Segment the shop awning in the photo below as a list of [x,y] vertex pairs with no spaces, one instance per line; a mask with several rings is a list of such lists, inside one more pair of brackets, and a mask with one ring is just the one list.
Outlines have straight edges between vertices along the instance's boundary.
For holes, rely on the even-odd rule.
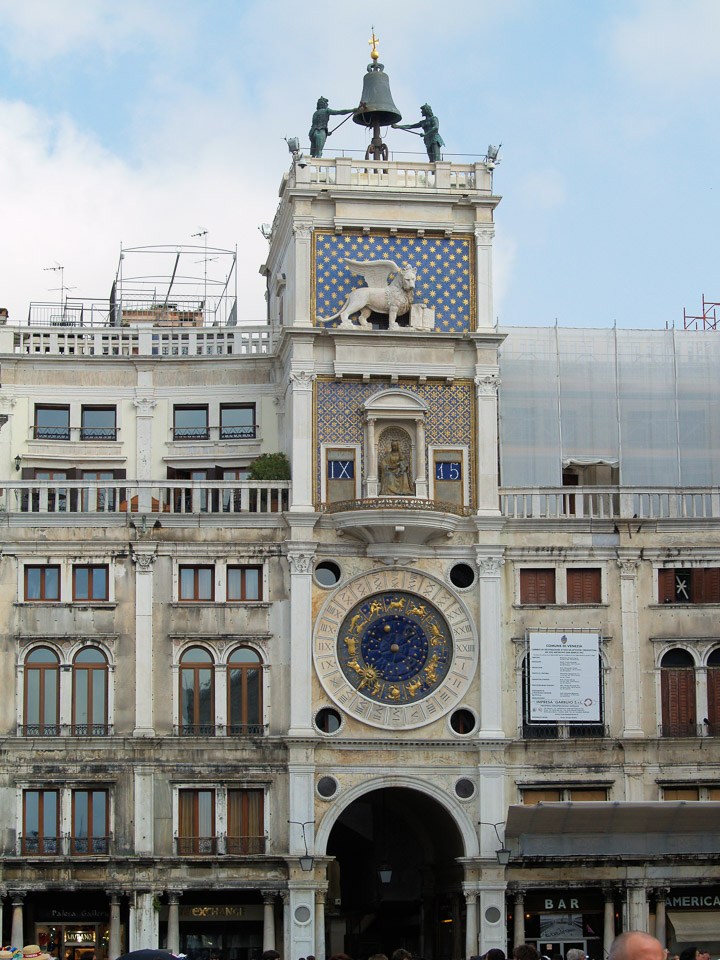
[[686,943],[690,944],[702,941],[720,941],[720,911],[715,910],[677,911],[667,911],[667,918],[672,924],[675,934],[675,941],[679,943]]
[[516,857],[531,856],[617,856],[629,855],[652,856],[668,854],[720,854],[720,802],[569,802],[561,802],[509,807],[505,832],[506,842]]

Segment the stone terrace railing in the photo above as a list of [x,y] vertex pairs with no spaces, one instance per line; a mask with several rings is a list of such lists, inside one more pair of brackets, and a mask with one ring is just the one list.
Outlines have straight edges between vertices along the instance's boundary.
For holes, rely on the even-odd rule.
[[0,328],[0,354],[87,356],[110,357],[114,356],[181,357],[262,355],[272,353],[273,339],[270,327],[262,323],[251,326],[201,327],[67,327],[18,327],[8,326]]
[[184,481],[180,480],[139,482],[126,480],[100,481],[79,480],[75,481],[63,480],[47,481],[29,480],[6,483],[0,494],[0,511],[11,514],[140,514],[177,515],[218,514],[226,517],[231,514],[260,514],[279,513],[288,509],[291,483],[287,481]]
[[500,506],[502,516],[508,519],[591,519],[601,520],[664,519],[720,519],[720,487],[657,488],[653,487],[597,487],[519,488],[504,488],[500,490]]
[[435,163],[406,160],[370,160],[339,157],[317,159],[303,158],[303,162],[294,164],[296,185],[309,184],[320,184],[344,186],[377,186],[393,188],[409,188],[425,190],[456,190],[461,191],[482,190],[489,193],[491,189],[491,170],[482,162],[459,164],[444,161]]

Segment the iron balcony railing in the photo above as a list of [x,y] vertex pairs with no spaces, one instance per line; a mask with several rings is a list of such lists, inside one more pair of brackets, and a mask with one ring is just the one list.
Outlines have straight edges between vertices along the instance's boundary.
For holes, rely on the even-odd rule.
[[687,722],[663,723],[659,724],[659,736],[667,738],[689,738],[702,737],[705,731],[703,724],[698,724],[692,721]]
[[48,426],[35,424],[31,429],[31,439],[36,440],[61,441],[65,442],[72,441],[90,442],[113,441],[119,440],[119,429],[115,426],[82,426],[78,427],[64,426]]
[[259,438],[258,424],[250,424],[243,426],[217,426],[213,425],[197,426],[176,426],[171,429],[171,441],[204,441],[227,440],[254,440]]
[[71,724],[49,723],[25,723],[18,725],[18,735],[24,737],[62,737],[71,736],[87,738],[108,737],[113,735],[113,725],[104,723],[77,723]]
[[566,739],[601,738],[609,736],[609,728],[601,723],[576,724],[550,723],[524,723],[517,734],[523,739],[543,740],[556,739]]
[[179,724],[174,726],[174,735],[180,737],[213,737],[218,736],[239,737],[264,736],[267,730],[267,725],[263,724]]
[[253,856],[262,855],[266,852],[267,840],[266,836],[232,836],[218,835],[210,837],[175,837],[176,849],[179,856],[206,856],[210,855],[223,856]]

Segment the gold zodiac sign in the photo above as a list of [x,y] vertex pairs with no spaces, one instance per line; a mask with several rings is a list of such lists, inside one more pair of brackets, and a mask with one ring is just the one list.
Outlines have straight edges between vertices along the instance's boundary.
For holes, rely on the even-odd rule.
[[370,615],[377,615],[383,612],[383,607],[381,602],[376,599],[370,605]]
[[348,652],[352,657],[356,656],[358,639],[354,638],[348,636],[343,639],[347,647]]
[[401,598],[401,599],[388,602],[388,611],[393,610],[397,610],[402,611],[405,603],[405,598]]
[[422,682],[418,677],[415,680],[407,684],[406,688],[408,693],[412,697],[414,697],[422,686]]
[[379,696],[381,691],[381,682],[379,679],[375,684],[371,692],[373,696]]
[[400,689],[396,686],[391,686],[388,695],[388,699],[397,700],[400,698],[401,693]]
[[370,665],[362,666],[355,660],[348,662],[348,666],[354,670],[358,674],[360,681],[358,685],[358,689],[362,689],[367,686],[378,681],[378,674],[376,668]]
[[432,621],[428,624],[431,633],[430,642],[433,647],[441,644],[445,641],[445,637],[436,622]]
[[420,617],[425,616],[426,608],[424,604],[420,606],[415,605],[411,600],[406,612],[409,615],[416,615]]

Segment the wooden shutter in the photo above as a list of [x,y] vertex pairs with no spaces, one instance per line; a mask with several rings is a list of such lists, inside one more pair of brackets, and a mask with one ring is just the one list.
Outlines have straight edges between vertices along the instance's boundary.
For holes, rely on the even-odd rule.
[[523,805],[534,805],[540,802],[560,802],[561,798],[561,789],[539,788],[537,789],[531,789],[523,790]]
[[520,570],[520,602],[526,604],[535,604],[542,605],[555,603],[555,568],[534,570],[530,569]]
[[702,571],[704,575],[704,603],[716,603],[720,602],[720,568],[707,568]]
[[707,668],[708,715],[709,727],[709,732],[713,735],[720,733],[720,667],[712,666]]
[[688,735],[692,726],[695,722],[695,672],[693,668],[671,667],[663,667],[661,673],[662,722],[666,735]]
[[588,604],[601,603],[601,570],[597,568],[576,568],[567,570],[567,603]]
[[674,602],[675,598],[674,569],[658,569],[658,603],[669,603]]
[[665,787],[663,790],[663,800],[668,801],[698,801],[699,797],[699,788],[685,788]]

